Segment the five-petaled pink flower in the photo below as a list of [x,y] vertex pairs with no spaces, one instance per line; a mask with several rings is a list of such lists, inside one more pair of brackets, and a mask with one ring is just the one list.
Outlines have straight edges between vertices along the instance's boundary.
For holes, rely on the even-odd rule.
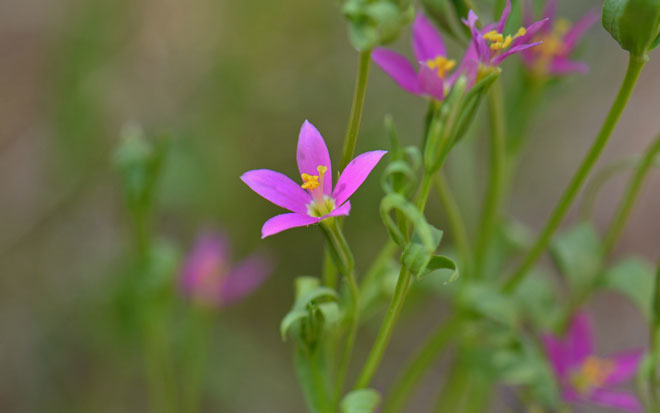
[[200,235],[186,259],[182,269],[180,281],[183,292],[194,301],[206,307],[223,307],[237,302],[258,288],[272,273],[272,263],[266,256],[257,253],[250,256],[232,267],[230,260],[231,253],[228,240],[225,236],[217,233],[208,232]]
[[441,101],[449,91],[460,74],[465,72],[476,71],[477,67],[474,63],[474,58],[466,56],[460,66],[453,74],[448,75],[456,65],[455,61],[447,58],[446,48],[440,35],[428,19],[421,14],[418,14],[412,26],[412,45],[415,58],[417,60],[419,69],[415,71],[414,67],[405,57],[394,51],[384,48],[377,48],[372,53],[372,59],[405,90],[411,93],[422,96],[428,96]]
[[[523,51],[521,55],[524,63],[531,71],[539,75],[562,75],[575,72],[584,73],[588,71],[588,66],[584,63],[571,60],[570,56],[580,39],[589,27],[593,25],[599,18],[598,14],[593,11],[588,13],[571,27],[570,22],[556,18],[556,0],[548,0],[543,15],[550,23],[537,32],[533,39],[544,42],[537,47]],[[531,4],[525,10],[525,24],[530,24],[533,20]]]
[[547,334],[543,338],[544,346],[560,384],[563,399],[568,402],[587,402],[604,406],[617,408],[632,412],[641,412],[641,404],[635,395],[627,392],[611,389],[615,386],[628,380],[634,376],[643,353],[641,350],[624,352],[609,358],[600,358],[593,354],[592,334],[588,319],[585,314],[578,314],[573,321],[565,338],[557,338]]
[[357,156],[349,163],[339,177],[333,191],[332,170],[328,149],[320,133],[311,123],[305,120],[300,131],[297,149],[297,161],[303,184],[300,185],[281,173],[264,169],[248,171],[241,176],[242,180],[255,192],[269,201],[292,212],[275,216],[265,222],[262,228],[262,239],[287,229],[315,224],[329,217],[349,215],[351,206],[348,199],[361,185],[382,157],[387,151],[370,151]]
[[513,54],[518,53],[535,46],[539,45],[541,41],[531,41],[535,34],[547,23],[548,19],[544,19],[533,23],[526,27],[521,27],[513,34],[504,35],[504,31],[511,9],[511,1],[507,0],[505,7],[498,22],[487,25],[481,29],[477,29],[477,22],[479,18],[473,10],[469,11],[467,19],[462,20],[470,29],[472,35],[472,39],[469,48],[473,50],[477,60],[480,66],[491,67],[498,66],[504,59]]

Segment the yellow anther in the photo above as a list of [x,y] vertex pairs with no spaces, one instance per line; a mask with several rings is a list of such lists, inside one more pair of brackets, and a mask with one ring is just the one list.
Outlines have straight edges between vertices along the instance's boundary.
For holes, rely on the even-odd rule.
[[492,42],[500,43],[503,42],[503,35],[495,30],[491,30],[493,31],[488,32],[483,35],[483,38]]
[[433,59],[426,61],[427,66],[432,70],[436,70],[437,74],[440,78],[444,78],[447,72],[452,70],[456,64],[455,60],[449,59],[443,56],[438,56]]
[[590,355],[584,362],[580,368],[573,377],[573,382],[578,391],[584,393],[588,393],[595,388],[603,385],[611,374],[614,368],[614,363],[609,360],[604,360]]
[[527,33],[527,31],[524,27],[520,27],[514,36],[514,38],[517,38],[523,36]]
[[315,175],[311,175],[304,173],[301,175],[303,182],[304,183],[300,186],[304,189],[311,190],[313,190],[320,186],[319,180],[319,176]]

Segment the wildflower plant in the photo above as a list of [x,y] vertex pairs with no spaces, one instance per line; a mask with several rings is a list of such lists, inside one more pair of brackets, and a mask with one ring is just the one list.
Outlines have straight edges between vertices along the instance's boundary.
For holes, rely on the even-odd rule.
[[[269,169],[252,169],[239,176],[249,189],[287,212],[268,218],[261,228],[261,239],[292,229],[321,230],[326,244],[317,272],[295,278],[292,307],[280,323],[280,334],[293,348],[293,360],[304,399],[310,412],[402,412],[412,395],[445,350],[453,348],[437,399],[437,411],[487,411],[494,398],[524,411],[561,411],[574,404],[594,403],[627,411],[660,411],[657,365],[660,358],[660,282],[651,264],[635,256],[614,260],[611,254],[660,150],[660,136],[638,158],[624,166],[635,170],[608,227],[602,234],[592,223],[592,212],[599,189],[600,175],[585,185],[609,140],[659,37],[660,5],[657,0],[606,0],[602,16],[604,26],[629,54],[629,65],[618,92],[593,142],[540,230],[531,229],[506,213],[506,205],[524,142],[534,148],[526,127],[533,111],[528,98],[510,99],[513,89],[527,90],[530,80],[503,62],[516,59],[537,82],[537,102],[552,96],[546,93],[556,84],[544,80],[588,72],[587,62],[574,62],[572,53],[596,18],[591,12],[571,26],[556,18],[556,0],[546,0],[542,19],[535,20],[527,4],[518,23],[510,0],[496,2],[502,10],[488,17],[491,3],[470,0],[426,1],[427,14],[415,9],[413,2],[401,0],[346,0],[338,3],[348,23],[350,41],[358,51],[356,84],[340,158],[332,162],[326,142],[314,125],[304,120],[297,141],[295,179]],[[270,264],[254,256],[232,268],[229,263],[228,240],[218,235],[202,236],[184,262],[179,285],[188,299],[220,307],[248,297],[270,274]],[[393,115],[385,116],[385,136],[377,149],[355,156],[369,75],[372,60],[403,90],[428,100],[427,112],[418,114],[422,135],[409,146],[401,144]],[[587,316],[589,300],[604,290],[616,291],[636,304],[649,328],[650,344],[644,349],[607,358],[596,356]],[[144,266],[154,245],[150,230],[153,189],[161,159],[142,139],[129,139],[116,154]],[[443,300],[449,308],[448,314],[429,329],[426,339],[406,338],[418,349],[395,377],[382,377],[381,362],[392,354],[387,350],[411,290],[426,290],[425,299]],[[484,138],[489,148],[484,192],[476,215],[454,195],[456,184],[445,172],[457,146]],[[362,224],[349,216],[352,208],[371,211],[381,217],[386,238],[372,263],[343,231]],[[376,186],[379,181],[384,195],[379,204],[350,202],[353,194],[362,186]],[[368,351],[360,358],[354,356],[357,339],[367,321],[381,318],[373,338],[363,335]],[[583,189],[585,195],[579,223],[559,229]],[[429,197],[437,195],[446,227],[439,228],[427,215]],[[412,50],[395,52],[389,44],[410,24]],[[614,388],[637,375],[637,395]],[[560,275],[561,289],[547,273],[550,268]],[[553,268],[539,261],[549,251]],[[279,141],[293,147],[293,137],[283,137]],[[194,393],[188,406],[198,406]],[[480,188],[477,182],[462,184]]]

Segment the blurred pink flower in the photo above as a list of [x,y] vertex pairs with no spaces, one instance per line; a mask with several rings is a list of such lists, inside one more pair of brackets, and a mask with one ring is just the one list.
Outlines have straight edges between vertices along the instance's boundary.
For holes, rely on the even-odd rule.
[[292,212],[274,216],[266,221],[262,228],[262,239],[288,229],[316,224],[329,217],[349,215],[351,206],[348,199],[362,184],[382,157],[387,151],[370,151],[357,156],[349,163],[339,177],[333,191],[331,162],[326,144],[318,130],[309,122],[305,120],[300,131],[297,150],[297,161],[303,184],[299,184],[281,173],[264,169],[248,171],[240,177],[253,191],[267,200]]
[[565,338],[559,338],[548,335],[543,336],[544,345],[554,371],[560,383],[563,399],[569,402],[591,403],[603,406],[618,408],[630,412],[642,412],[642,406],[635,395],[624,391],[614,390],[613,387],[630,379],[634,376],[644,351],[638,350],[623,352],[609,358],[601,358],[594,355],[591,328],[586,314],[578,314],[574,319]]
[[394,51],[384,48],[378,48],[373,51],[372,58],[400,87],[409,92],[421,96],[428,96],[441,101],[449,91],[460,74],[471,70],[476,72],[477,66],[473,64],[474,58],[465,58],[457,70],[453,74],[449,75],[456,63],[454,60],[448,59],[445,46],[441,36],[430,21],[421,14],[418,14],[412,26],[412,46],[415,58],[418,64],[417,72],[411,63],[405,57]]
[[469,10],[468,17],[462,21],[469,27],[472,34],[472,39],[469,48],[473,50],[479,64],[485,66],[498,66],[504,59],[513,54],[522,52],[525,50],[541,44],[541,41],[532,41],[532,39],[537,32],[544,27],[548,20],[547,18],[536,22],[530,23],[526,28],[522,27],[513,35],[504,35],[504,30],[511,11],[511,1],[507,0],[505,7],[498,22],[489,24],[480,29],[477,28],[477,22],[479,18],[473,10]]
[[[571,60],[570,56],[584,33],[599,19],[599,15],[594,11],[589,12],[572,26],[567,20],[556,18],[556,0],[548,0],[542,16],[550,22],[535,34],[533,40],[544,42],[537,47],[523,51],[521,54],[523,61],[528,69],[539,75],[563,75],[576,72],[581,73],[587,72],[589,67],[584,63]],[[530,3],[525,10],[524,23],[529,24],[533,21],[532,8]]]
[[227,238],[223,235],[216,233],[208,232],[199,236],[194,246],[186,259],[181,272],[181,287],[185,294],[195,301],[205,306],[216,307],[224,307],[241,300],[260,286],[272,274],[272,263],[267,257],[261,254],[254,254],[232,267],[230,260],[231,252]]

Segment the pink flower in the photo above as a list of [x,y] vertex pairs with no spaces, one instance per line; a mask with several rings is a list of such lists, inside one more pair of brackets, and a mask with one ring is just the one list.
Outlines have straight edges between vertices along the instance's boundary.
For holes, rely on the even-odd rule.
[[378,65],[405,90],[418,96],[429,96],[441,101],[447,94],[460,74],[464,72],[476,71],[477,67],[474,63],[474,58],[464,59],[459,68],[452,75],[448,75],[456,65],[455,61],[447,58],[446,49],[441,36],[428,19],[421,14],[418,14],[412,26],[412,45],[415,58],[418,64],[417,72],[413,66],[405,57],[394,51],[384,48],[377,48],[372,53],[372,59]]
[[[598,14],[593,11],[588,13],[571,27],[568,21],[556,18],[556,0],[548,0],[543,15],[550,23],[537,32],[534,40],[544,42],[537,47],[523,51],[521,55],[524,63],[530,70],[540,75],[562,75],[575,72],[584,73],[588,71],[588,66],[584,63],[571,60],[570,56],[579,41],[588,28],[594,24],[599,18]],[[531,5],[526,8],[525,19],[526,24],[532,21]]]
[[470,29],[472,36],[470,47],[474,51],[476,58],[480,65],[488,67],[497,66],[506,58],[512,54],[519,53],[542,43],[539,41],[531,41],[535,34],[547,23],[548,19],[545,19],[532,23],[526,27],[519,28],[515,34],[503,34],[511,9],[511,1],[507,0],[506,5],[498,22],[487,25],[481,29],[477,29],[477,22],[479,18],[473,10],[469,11],[467,20],[462,20]]
[[230,250],[228,241],[225,236],[215,233],[206,233],[199,236],[193,248],[187,257],[182,269],[180,281],[183,292],[195,301],[205,306],[214,307],[225,307],[242,299],[259,287],[272,273],[272,263],[264,255],[254,254],[232,267],[230,261]]
[[302,186],[281,173],[264,169],[248,171],[241,176],[242,180],[255,192],[269,201],[292,212],[275,216],[266,221],[262,228],[262,239],[288,229],[316,224],[330,217],[349,215],[351,206],[348,198],[359,188],[386,151],[375,151],[363,153],[352,160],[341,174],[333,190],[332,169],[328,149],[320,133],[311,123],[305,120],[300,131],[297,152],[297,161],[302,180]]
[[642,412],[642,406],[635,395],[624,391],[613,390],[613,387],[628,380],[634,376],[644,351],[639,350],[624,352],[608,358],[601,358],[593,354],[592,336],[589,322],[585,314],[578,314],[573,321],[565,338],[559,338],[548,335],[543,336],[544,346],[560,384],[563,399],[569,402],[591,403],[604,406],[617,408],[632,412]]

